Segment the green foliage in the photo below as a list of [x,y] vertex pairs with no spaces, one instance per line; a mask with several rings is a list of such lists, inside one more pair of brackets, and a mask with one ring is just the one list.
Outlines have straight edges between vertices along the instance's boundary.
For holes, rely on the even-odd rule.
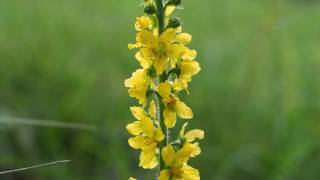
[[[201,1],[183,1],[186,11],[179,12],[185,30],[193,35],[192,47],[198,50],[202,71],[195,79],[190,88],[191,96],[186,99],[195,112],[194,126],[206,130],[206,138],[202,143],[203,152],[200,157],[192,161],[193,165],[199,168],[203,179],[214,180],[251,180],[317,179],[320,175],[319,163],[320,159],[320,126],[319,122],[320,112],[320,55],[319,32],[320,4],[316,1],[244,0],[240,1],[210,0]],[[99,126],[98,130],[93,132],[89,131],[25,126],[0,125],[0,170],[23,167],[40,163],[64,159],[72,159],[71,163],[32,170],[16,175],[8,175],[6,179],[47,179],[72,180],[103,179],[122,180],[132,175],[145,179],[151,179],[153,173],[145,174],[143,170],[135,169],[138,160],[134,150],[128,150],[127,140],[128,134],[123,130],[127,122],[132,118],[127,108],[135,102],[127,96],[123,82],[138,65],[133,57],[134,53],[127,51],[127,43],[134,42],[134,30],[133,25],[136,15],[143,13],[138,5],[139,1],[130,0],[123,3],[116,0],[31,0],[27,1],[11,0],[1,0],[0,5],[0,116],[11,116],[85,123]]]

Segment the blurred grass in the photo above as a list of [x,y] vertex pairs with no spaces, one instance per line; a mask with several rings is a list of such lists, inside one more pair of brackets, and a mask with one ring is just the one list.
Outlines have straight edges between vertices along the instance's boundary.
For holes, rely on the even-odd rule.
[[[240,179],[265,180],[301,179],[316,180],[320,175],[320,145],[318,140],[320,136],[319,126],[320,112],[320,36],[319,32],[320,2],[315,0],[244,0],[240,1],[232,0],[184,1],[185,10],[176,13],[183,19],[184,29],[193,35],[193,42],[191,46],[199,51],[199,59],[203,70],[194,80],[191,85],[191,96],[184,98],[196,113],[190,127],[206,129],[206,138],[202,143],[203,152],[200,157],[192,160],[191,164],[199,168],[203,179],[217,180]],[[44,168],[5,177],[3,179],[57,179],[61,180],[102,179],[124,180],[129,176],[135,176],[141,179],[151,179],[153,174],[137,168],[138,154],[127,146],[127,134],[124,127],[132,119],[128,107],[137,103],[128,97],[122,82],[139,66],[133,58],[134,53],[127,50],[127,43],[134,41],[133,23],[136,16],[142,13],[137,1],[120,2],[115,0],[76,0],[31,0],[27,1],[11,0],[1,0],[0,8],[0,116],[9,116],[77,122],[95,125],[102,128],[93,133],[85,131],[0,125],[0,169],[5,170],[60,159],[72,159],[71,163],[67,165]]]

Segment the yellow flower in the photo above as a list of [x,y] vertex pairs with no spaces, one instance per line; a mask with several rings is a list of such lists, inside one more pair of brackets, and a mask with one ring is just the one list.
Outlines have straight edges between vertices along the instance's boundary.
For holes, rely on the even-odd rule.
[[163,140],[165,136],[162,132],[160,127],[155,127],[155,126],[151,119],[143,109],[144,108],[138,107],[131,107],[131,111],[133,115],[133,116],[138,120],[134,122],[127,125],[127,131],[136,137],[129,138],[128,142],[131,147],[135,149],[141,149],[142,151],[140,155],[140,162],[139,166],[140,166],[146,169],[151,169],[155,168],[158,164],[158,160],[156,155],[157,153],[157,146],[159,142]]
[[162,150],[162,158],[168,168],[161,171],[160,174],[159,180],[190,180],[199,180],[200,176],[198,170],[192,167],[187,165],[187,161],[192,157],[192,153],[195,149],[195,145],[188,143],[183,146],[179,151],[175,152],[175,151],[172,145],[165,146]]
[[176,122],[176,116],[178,115],[180,118],[185,119],[191,119],[193,116],[192,110],[183,102],[176,96],[172,94],[171,93],[171,88],[169,83],[167,82],[163,82],[165,83],[160,83],[158,87],[158,91],[162,98],[165,107],[163,112],[164,120],[166,127],[171,128],[175,126]]
[[203,139],[204,137],[204,131],[199,129],[197,129],[191,130],[186,133],[185,134],[185,129],[188,124],[189,123],[185,123],[180,131],[180,135],[179,133],[180,138],[182,138],[184,145],[188,143],[192,143],[195,145],[194,151],[192,152],[191,157],[194,157],[200,154],[201,152],[201,148],[200,148],[198,143],[193,143],[196,139]]
[[184,56],[189,57],[185,55],[191,51],[184,46],[190,39],[186,33],[182,33],[177,35],[177,29],[169,28],[158,37],[152,31],[144,30],[137,33],[136,42],[138,43],[134,44],[129,44],[129,49],[136,48],[141,48],[135,55],[136,59],[140,62],[140,65],[144,68],[148,68],[153,65],[155,68],[158,75],[162,74],[166,70],[167,66],[174,67],[177,62],[180,58],[185,58]]
[[138,180],[135,178],[131,177],[127,180]]
[[151,19],[147,16],[140,16],[142,17],[138,17],[136,18],[135,27],[136,30],[139,31],[146,29],[152,29],[153,23]]
[[195,61],[191,60],[183,60],[179,66],[180,72],[178,75],[177,79],[174,80],[173,86],[174,90],[179,91],[186,89],[188,93],[187,86],[188,88],[188,83],[191,82],[193,76],[197,74],[198,74],[201,69],[199,63]]
[[129,88],[128,92],[130,96],[135,98],[138,99],[140,104],[145,104],[147,101],[147,94],[148,86],[150,85],[151,81],[150,77],[149,77],[144,69],[139,69],[135,71],[129,79],[125,80],[125,87]]

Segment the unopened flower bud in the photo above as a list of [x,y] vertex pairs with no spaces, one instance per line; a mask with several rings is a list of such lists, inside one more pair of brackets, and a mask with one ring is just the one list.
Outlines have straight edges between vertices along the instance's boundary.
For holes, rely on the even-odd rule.
[[181,4],[181,0],[169,0],[167,4],[169,5],[173,5],[177,6]]
[[180,26],[181,24],[179,19],[177,18],[172,18],[169,20],[168,27],[171,28],[176,28]]
[[156,13],[156,9],[154,5],[152,4],[148,4],[150,5],[145,6],[144,11],[146,14],[151,15],[155,14]]

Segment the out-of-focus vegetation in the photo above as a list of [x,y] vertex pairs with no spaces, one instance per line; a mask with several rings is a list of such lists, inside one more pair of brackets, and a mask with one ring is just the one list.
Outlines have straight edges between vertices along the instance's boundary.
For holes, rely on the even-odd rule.
[[[136,152],[127,145],[127,133],[124,126],[132,119],[128,107],[136,103],[128,95],[122,83],[139,64],[133,58],[134,52],[127,51],[127,43],[134,42],[134,21],[136,16],[143,13],[138,0],[123,1],[113,0],[27,0],[0,0],[0,117],[8,116],[84,123],[97,126],[97,131],[76,130],[47,127],[38,127],[0,123],[0,170],[16,168],[62,159],[72,159],[71,163],[64,165],[55,165],[8,175],[0,175],[0,179],[37,180],[77,180],[98,179],[123,180],[130,176],[145,180],[153,179],[153,172],[148,173],[136,167],[138,161]],[[206,139],[201,142],[203,150],[202,155],[190,163],[199,168],[204,180],[315,180],[320,178],[320,37],[320,2],[316,0],[204,0],[198,1],[184,0],[185,10],[177,13],[183,20],[185,30],[193,35],[192,47],[198,50],[202,70],[190,86],[191,96],[186,99],[188,104],[194,109],[195,117],[191,126],[206,130]]]

